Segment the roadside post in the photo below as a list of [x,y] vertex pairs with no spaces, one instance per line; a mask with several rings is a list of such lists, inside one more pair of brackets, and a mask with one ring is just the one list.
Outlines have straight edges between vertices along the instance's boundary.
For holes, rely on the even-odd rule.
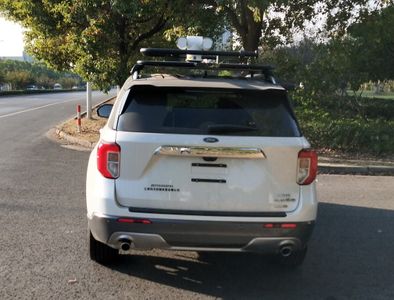
[[81,106],[79,105],[77,105],[77,132],[80,133],[81,131]]
[[92,98],[91,83],[89,82],[88,81],[86,86],[87,88],[86,92],[87,90],[86,98],[87,118],[90,119],[92,118]]

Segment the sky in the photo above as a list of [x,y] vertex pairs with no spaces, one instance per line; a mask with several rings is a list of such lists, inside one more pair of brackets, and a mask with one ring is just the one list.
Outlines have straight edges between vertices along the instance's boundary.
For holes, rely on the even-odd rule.
[[13,22],[8,21],[1,17],[0,18],[0,57],[7,56],[22,56],[23,48],[24,47],[23,40],[23,30],[21,26]]

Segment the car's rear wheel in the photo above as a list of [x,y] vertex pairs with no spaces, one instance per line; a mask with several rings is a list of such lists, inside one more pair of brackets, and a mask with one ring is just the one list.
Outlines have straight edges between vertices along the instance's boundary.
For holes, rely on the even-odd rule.
[[114,249],[100,242],[95,239],[90,231],[89,232],[89,250],[90,258],[95,261],[101,264],[107,264],[113,262],[118,258],[119,254],[117,249]]
[[278,257],[279,263],[285,267],[294,268],[301,266],[306,256],[307,251],[307,247],[305,245],[305,248],[295,251],[288,256],[283,256],[279,254]]

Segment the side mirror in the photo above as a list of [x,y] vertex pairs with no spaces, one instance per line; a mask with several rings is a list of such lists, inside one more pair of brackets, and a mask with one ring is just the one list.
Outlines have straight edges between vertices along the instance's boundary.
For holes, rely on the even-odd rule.
[[282,82],[281,85],[288,91],[294,91],[296,88],[296,84],[291,82]]
[[113,104],[102,104],[97,110],[97,115],[100,117],[105,118],[109,118],[111,112],[113,107]]

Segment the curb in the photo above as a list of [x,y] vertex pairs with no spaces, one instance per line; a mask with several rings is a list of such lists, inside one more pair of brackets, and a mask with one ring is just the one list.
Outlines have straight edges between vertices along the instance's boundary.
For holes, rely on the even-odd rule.
[[384,166],[360,166],[340,165],[328,164],[318,164],[318,174],[332,174],[353,175],[357,175],[378,176],[394,176],[394,167]]
[[83,147],[90,149],[93,149],[96,144],[97,143],[92,143],[88,141],[73,137],[73,136],[67,134],[58,128],[55,128],[56,131],[55,131],[58,136],[63,139],[72,144],[76,144]]

